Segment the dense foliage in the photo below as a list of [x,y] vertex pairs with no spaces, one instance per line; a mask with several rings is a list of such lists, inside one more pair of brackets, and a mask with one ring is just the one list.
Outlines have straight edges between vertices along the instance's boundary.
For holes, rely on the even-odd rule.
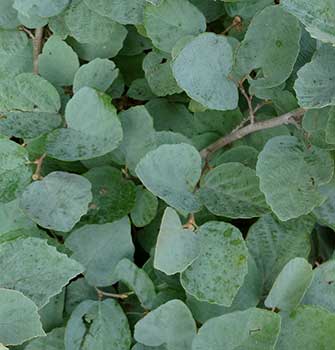
[[0,349],[43,350],[335,350],[335,191],[334,168],[335,132],[335,0],[0,0]]

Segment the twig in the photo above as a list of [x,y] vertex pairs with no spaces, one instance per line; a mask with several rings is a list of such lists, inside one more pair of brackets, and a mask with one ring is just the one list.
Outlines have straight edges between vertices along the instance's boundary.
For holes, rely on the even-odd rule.
[[243,85],[243,82],[240,82],[239,84],[239,88],[242,94],[245,98],[247,102],[249,110],[249,116],[250,122],[252,125],[255,121],[255,112],[253,108],[252,102],[253,96],[250,96],[246,91]]
[[41,53],[43,41],[44,28],[42,27],[36,29],[33,41],[33,70],[35,74],[38,74],[38,64],[39,54]]
[[97,288],[95,288],[99,299],[102,299],[103,296],[119,299],[121,299],[123,300],[128,298],[129,296],[134,294],[134,292],[125,293],[121,294],[117,294],[113,293],[105,292]]
[[208,160],[209,156],[213,153],[229,144],[246,136],[253,133],[261,130],[273,128],[281,125],[290,124],[296,125],[298,120],[304,115],[305,111],[304,109],[301,108],[277,117],[271,119],[250,124],[235,131],[234,131],[228,135],[221,138],[201,151],[201,156],[204,160]]
[[267,105],[273,104],[272,103],[272,101],[270,100],[266,100],[261,103],[257,104],[255,108],[254,107],[254,112],[255,114],[262,108]]
[[35,38],[35,37],[29,29],[23,26],[22,26],[18,29],[21,31],[25,32],[30,38],[30,39],[34,40]]
[[183,228],[188,229],[193,231],[193,230],[197,229],[198,226],[197,225],[195,221],[195,217],[193,213],[191,215],[190,213],[187,223],[183,225]]
[[36,165],[36,168],[34,174],[32,175],[32,179],[35,181],[43,179],[43,176],[42,178],[41,173],[43,162],[46,156],[46,153],[45,153],[39,158],[37,159],[32,163]]
[[235,16],[231,25],[230,25],[220,34],[222,35],[226,35],[229,31],[235,27],[241,26],[242,22],[242,18],[239,16]]

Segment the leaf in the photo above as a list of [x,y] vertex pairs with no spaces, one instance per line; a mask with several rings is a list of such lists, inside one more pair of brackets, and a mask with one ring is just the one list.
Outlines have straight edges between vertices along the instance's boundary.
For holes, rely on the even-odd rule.
[[18,291],[0,288],[0,325],[1,323],[0,332],[0,339],[3,345],[18,345],[33,338],[45,335],[39,318],[37,306],[28,298]]
[[313,306],[300,306],[290,314],[286,314],[282,315],[282,329],[277,344],[276,349],[281,350],[285,350],[290,348],[295,349],[313,350],[318,349],[330,350],[334,348],[335,344],[334,336],[335,328],[335,318],[334,314],[330,313],[323,309]]
[[[13,80],[8,81],[9,86],[1,86],[0,95],[1,95],[0,104],[1,107],[4,112],[13,110],[14,111],[30,112],[37,111],[52,113],[57,113],[61,106],[60,97],[56,89],[47,81],[37,75],[30,73],[22,73]],[[4,90],[9,87],[9,92]],[[17,95],[14,99],[12,94]],[[5,112],[3,116],[7,116]],[[19,100],[23,101],[20,104]]]
[[211,319],[202,326],[194,340],[191,350],[201,350],[205,349],[212,350],[225,349],[229,350],[240,349],[252,349],[263,350],[274,349],[280,329],[280,316],[265,310],[253,308],[240,312],[236,312]]
[[32,171],[28,161],[28,154],[26,150],[15,142],[5,139],[0,139],[0,203],[6,203],[12,201],[18,196],[31,181]]
[[131,236],[129,219],[125,216],[123,219],[109,223],[98,225],[86,225],[78,229],[73,231],[66,241],[66,245],[73,253],[72,258],[80,262],[85,268],[85,277],[91,286],[109,286],[113,284],[117,281],[117,277],[115,270],[118,263],[124,258],[133,259],[134,247]]
[[[233,64],[233,51],[226,37],[210,33],[205,33],[198,36],[192,40],[182,49],[174,60],[172,66],[173,74],[179,86],[193,99],[210,109],[221,110],[231,110],[236,108],[238,103],[238,93],[236,85],[229,77]],[[210,55],[206,54],[211,51]]]
[[27,15],[34,14],[43,17],[52,17],[57,15],[63,11],[69,4],[70,0],[57,0],[56,2],[52,0],[14,0],[14,4],[13,7],[17,10],[23,14]]
[[269,308],[277,308],[281,310],[290,312],[299,305],[312,281],[313,276],[312,267],[304,258],[296,258],[289,261],[284,267],[277,277],[265,301],[265,306]]
[[161,52],[156,52],[152,51],[146,55],[143,61],[143,69],[145,73],[146,78],[150,88],[153,93],[158,96],[162,96],[171,95],[182,92],[182,89],[178,86],[176,81],[172,73],[171,64],[171,60],[170,55],[165,54]]
[[73,84],[73,89],[75,93],[80,90],[84,86],[93,88],[104,92],[111,86],[113,82],[118,76],[119,72],[115,65],[112,61],[105,59],[96,58],[87,64],[80,67],[80,68],[76,73]]
[[269,88],[277,86],[286,81],[292,72],[299,52],[300,46],[301,29],[299,23],[292,15],[287,13],[280,6],[268,6],[256,15],[252,20],[243,41],[238,49],[234,70],[237,79],[240,80],[249,75],[254,70],[259,70],[255,79],[249,79],[251,86],[256,87]]
[[200,250],[200,255],[181,275],[181,284],[188,293],[194,296],[198,300],[229,307],[232,303],[243,283],[248,271],[247,255],[248,251],[240,231],[235,227],[224,222],[210,221],[201,226],[197,232]]
[[335,105],[335,91],[334,86],[335,76],[332,67],[332,63],[335,58],[335,48],[329,45],[322,45],[317,51],[313,57],[311,62],[303,66],[298,72],[298,78],[295,83],[294,89],[295,88],[300,106],[307,108],[320,108],[331,105]]
[[312,37],[324,42],[335,44],[335,26],[333,20],[335,13],[335,3],[331,0],[321,0],[316,3],[309,2],[308,0],[284,0],[281,4],[285,10],[291,13],[297,17],[304,25]]
[[18,13],[17,12],[13,7],[13,1],[15,0],[2,0],[0,6],[0,27],[6,29],[13,29],[19,25],[19,23],[17,17]]
[[156,294],[155,287],[152,281],[148,275],[144,270],[139,268],[132,262],[128,259],[124,258],[117,265],[115,269],[115,274],[117,277],[118,281],[121,281],[125,284],[135,293],[141,303],[141,306],[146,309],[152,308],[153,302],[156,298]]
[[72,98],[66,106],[65,117],[67,124],[67,128],[57,130],[48,135],[47,144],[47,151],[50,156],[57,159],[67,161],[84,160],[104,155],[116,149],[120,143],[123,135],[120,121],[117,116],[115,107],[110,102],[110,97],[89,87],[83,87]]
[[168,275],[171,275],[182,272],[193,263],[193,262],[199,255],[199,242],[198,237],[192,230],[183,228],[179,216],[173,209],[169,207],[165,209],[156,243],[154,262],[154,267]]
[[196,320],[202,324],[212,318],[238,311],[242,311],[257,306],[262,296],[263,280],[254,260],[249,253],[248,258],[248,271],[243,284],[239,290],[230,307],[226,307],[221,305],[213,304],[197,300],[194,296],[187,295],[187,304]]
[[176,209],[186,212],[194,212],[200,209],[193,192],[201,174],[201,159],[199,154],[195,148],[186,144],[178,144],[176,145],[163,145],[145,155],[138,164],[135,171],[137,175],[147,189]]
[[249,251],[254,258],[259,269],[263,276],[266,292],[270,289],[277,276],[288,262],[296,257],[308,259],[311,249],[311,233],[313,229],[314,223],[313,219],[309,217],[304,217],[284,222],[280,221],[272,215],[268,214],[263,216],[254,224],[250,227],[246,241]]
[[324,308],[333,313],[335,310],[335,269],[334,271],[335,263],[333,259],[322,264],[313,270],[313,278],[312,282],[305,295],[302,301],[302,304],[316,305]]
[[[126,28],[120,24],[112,20],[104,15],[100,15],[96,12],[91,10],[87,5],[87,0],[75,3],[73,3],[65,15],[65,22],[70,31],[72,36],[80,43],[85,44],[97,44],[95,43],[104,44],[109,39],[114,38],[122,44],[127,34]],[[96,8],[96,4],[94,4],[94,8]]]
[[127,180],[123,177],[121,172],[117,169],[107,166],[93,168],[83,175],[83,176],[91,182],[93,198],[91,202],[87,213],[81,220],[82,223],[92,223],[101,224],[118,220],[130,213],[135,204],[136,189],[132,181]]
[[51,297],[60,293],[63,287],[73,278],[82,273],[83,269],[80,264],[57,251],[55,247],[49,246],[46,241],[36,238],[25,238],[23,239],[17,239],[0,245],[0,263],[2,267],[2,273],[0,276],[0,286],[3,288],[14,289],[21,292],[26,296],[33,300],[39,308],[47,304]]
[[150,151],[156,148],[155,130],[154,130],[152,117],[144,106],[137,106],[121,112],[119,116],[124,133],[122,142],[120,146],[120,151],[124,154],[127,167],[133,172],[141,159]]
[[155,217],[157,213],[158,205],[158,201],[157,197],[147,190],[141,186],[137,186],[136,191],[136,199],[135,204],[130,214],[132,222],[136,227],[143,227],[151,223]]
[[247,218],[261,216],[269,211],[263,194],[259,188],[259,181],[254,170],[247,167],[239,163],[227,163],[219,166],[207,173],[201,184],[200,192],[198,192],[200,199],[205,206],[215,215],[236,218]]
[[64,328],[55,328],[49,333],[44,337],[39,338],[32,341],[25,347],[25,350],[65,350],[64,343]]
[[20,206],[31,219],[42,227],[63,232],[69,232],[80,219],[88,211],[88,206],[92,199],[91,186],[88,180],[81,176],[64,172],[57,171],[49,174],[43,180],[35,182],[29,185],[22,194]]
[[92,10],[103,16],[110,18],[113,20],[122,24],[138,24],[142,23],[143,19],[143,12],[145,3],[145,0],[100,0],[96,1],[90,0],[84,0],[85,4]]
[[280,220],[284,221],[310,213],[314,208],[319,206],[325,201],[326,197],[320,193],[320,185],[327,183],[331,180],[334,169],[333,161],[330,157],[329,153],[316,147],[306,147],[296,138],[292,136],[279,136],[273,138],[268,141],[263,150],[259,155],[256,169],[256,173],[260,180],[260,189],[264,194],[267,202]]
[[74,77],[76,73],[79,68],[79,60],[77,54],[73,50],[66,42],[62,40],[57,36],[53,34],[48,40],[44,46],[42,53],[39,57],[38,61],[39,73],[46,79],[55,85],[61,86],[65,86],[72,85]]
[[155,47],[165,52],[170,52],[179,39],[187,35],[196,35],[205,31],[206,27],[206,20],[204,16],[196,7],[186,0],[182,1],[174,0],[165,0],[157,5],[147,4],[144,10],[144,25],[148,36],[152,41]]
[[107,349],[112,346],[116,350],[129,350],[131,343],[131,335],[127,319],[122,309],[115,300],[110,299],[102,301],[98,301],[86,300],[79,305],[72,314],[67,324],[65,332],[65,350],[85,350],[91,349],[102,350]]
[[23,32],[16,30],[5,30],[1,28],[0,29],[0,53],[4,53],[8,55],[12,55],[17,53],[26,47],[28,41],[27,37]]
[[135,340],[145,345],[152,347],[156,347],[165,344],[168,350],[189,350],[191,347],[192,341],[196,333],[196,325],[191,313],[185,304],[179,300],[171,300],[152,311],[148,314],[135,325],[135,331],[134,336]]
[[334,215],[335,205],[335,179],[333,178],[331,182],[320,187],[320,192],[327,197],[324,203],[320,206],[316,208],[314,208],[313,213],[318,221],[322,224],[334,229],[335,227],[335,219]]

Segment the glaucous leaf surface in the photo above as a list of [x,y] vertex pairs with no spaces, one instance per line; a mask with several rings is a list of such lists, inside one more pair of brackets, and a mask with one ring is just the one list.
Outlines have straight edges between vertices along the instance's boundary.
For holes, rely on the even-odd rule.
[[64,343],[64,333],[65,329],[63,328],[55,328],[44,337],[41,337],[37,339],[35,339],[29,342],[29,343],[25,348],[25,350],[65,350]]
[[196,333],[196,325],[191,313],[185,304],[179,300],[170,300],[148,314],[135,325],[134,338],[138,342],[151,347],[157,347],[165,344],[167,350],[187,350],[191,348],[192,341]]
[[294,258],[287,263],[276,279],[265,301],[265,306],[269,308],[277,308],[281,310],[290,312],[299,305],[312,281],[313,277],[312,267],[304,258]]
[[35,15],[43,17],[52,17],[57,15],[61,13],[69,4],[71,0],[59,0],[55,1],[51,0],[14,0],[13,7],[21,13],[25,15]]
[[175,145],[162,145],[155,150],[149,152],[141,159],[136,168],[136,173],[146,188],[154,194],[176,209],[182,212],[195,212],[199,210],[200,206],[193,192],[200,178],[201,172],[201,159],[199,154],[195,148],[187,144],[177,144]]
[[217,304],[229,307],[232,303],[243,283],[248,271],[248,251],[240,231],[232,225],[227,223],[211,221],[201,226],[197,232],[199,242],[200,252],[198,257],[181,275],[181,281],[182,285],[186,291],[200,301],[206,301],[213,304]]
[[22,194],[20,204],[21,209],[36,223],[44,228],[51,229],[63,232],[69,232],[80,219],[83,215],[87,213],[89,204],[92,199],[91,185],[88,180],[81,176],[64,172],[57,171],[49,174],[42,180],[31,183]]
[[79,68],[79,60],[77,55],[74,51],[67,43],[57,36],[53,34],[48,40],[44,46],[42,53],[39,57],[38,61],[39,71],[42,76],[53,84],[60,86],[65,86],[72,85],[74,77],[76,73]]
[[133,259],[134,247],[131,237],[130,230],[130,224],[128,218],[124,217],[123,219],[109,223],[98,225],[86,225],[73,231],[64,244],[73,252],[72,258],[80,262],[85,268],[84,276],[92,286],[109,286],[116,282],[117,278],[114,271],[118,263],[124,258]]
[[168,275],[173,275],[184,271],[187,267],[191,265],[195,259],[199,256],[200,252],[199,240],[197,235],[192,230],[183,228],[181,221],[176,211],[169,207],[165,209],[160,228],[155,249],[154,264],[155,269],[159,270]]
[[0,202],[5,203],[12,201],[28,186],[31,181],[32,172],[31,167],[28,162],[28,152],[23,147],[12,141],[11,141],[4,138],[0,140]]
[[192,344],[192,350],[202,350],[204,349],[213,350],[228,349],[226,350],[249,349],[265,350],[274,349],[280,329],[280,316],[274,313],[260,309],[252,308],[245,311],[239,311],[208,320],[200,329]]
[[47,146],[47,151],[50,156],[59,160],[68,161],[83,160],[101,156],[106,154],[116,149],[122,140],[123,134],[120,121],[117,116],[115,107],[111,103],[111,99],[108,95],[88,87],[83,87],[72,98],[66,106],[65,115],[65,119],[67,123],[67,128],[60,129],[56,130],[48,135]]
[[38,309],[34,302],[24,295],[21,292],[9,289],[5,289],[1,287],[0,290],[0,338],[1,344],[8,345],[17,345],[34,338],[45,335],[38,313]]
[[289,314],[281,314],[282,320],[282,325],[280,335],[277,344],[276,349],[281,350],[285,350],[289,348],[310,350],[319,349],[330,350],[334,348],[335,344],[334,334],[335,330],[335,318],[334,314],[316,306],[301,306]]
[[219,166],[208,172],[201,183],[201,187],[199,193],[200,200],[207,208],[211,212],[216,215],[233,218],[248,218],[260,216],[270,211],[265,201],[265,197],[259,188],[259,181],[254,170],[239,163],[227,163]]
[[142,23],[143,19],[143,13],[146,2],[145,0],[88,0],[83,0],[91,10],[96,12],[102,16],[108,17],[117,22],[124,24],[138,24]]
[[107,59],[103,59],[97,58],[87,64],[80,67],[80,68],[76,73],[73,83],[73,89],[75,93],[83,87],[90,87],[94,89],[99,90],[103,92],[107,90],[111,86],[113,82],[118,76],[119,72],[114,63]]
[[[196,35],[205,31],[206,27],[206,20],[203,14],[192,4],[187,0],[180,1],[178,0],[163,0],[157,5],[147,4],[144,10],[144,24],[147,35],[152,41],[155,47],[166,52],[171,52],[178,40],[187,35]],[[165,21],[161,21],[163,17]]]
[[286,12],[280,6],[268,6],[253,17],[246,34],[238,50],[236,57],[236,63],[234,69],[236,77],[239,80],[250,74],[252,70],[259,70],[255,79],[249,79],[251,86],[256,87],[269,88],[277,86],[286,81],[293,70],[300,48],[299,44],[301,33],[301,29],[299,23],[295,17]]
[[318,50],[313,57],[311,62],[303,66],[298,72],[298,78],[296,81],[294,86],[300,106],[307,108],[320,108],[331,105],[335,105],[335,91],[334,86],[335,76],[332,67],[332,63],[335,57],[335,49],[333,46],[323,44]]
[[325,196],[321,194],[319,186],[328,183],[332,178],[334,170],[334,163],[328,152],[315,147],[307,147],[295,137],[291,136],[279,136],[273,138],[268,141],[263,150],[259,155],[256,169],[256,173],[260,180],[260,189],[264,194],[267,202],[279,219],[284,221],[302,216],[311,212],[314,208],[319,206],[326,200]]
[[307,259],[311,250],[311,234],[314,224],[314,220],[307,216],[283,222],[279,220],[273,215],[268,214],[263,216],[254,224],[250,227],[246,241],[249,251],[255,260],[258,268],[263,276],[265,290],[269,291],[277,276],[287,263],[292,259],[299,257]]
[[28,297],[40,308],[46,304],[52,296],[59,294],[64,286],[73,278],[83,272],[83,267],[76,261],[67,257],[67,255],[59,253],[55,247],[48,245],[46,241],[36,238],[25,238],[6,242],[0,245],[0,264],[7,264],[6,269],[4,269],[0,276],[0,287],[10,289],[14,289],[21,292]]
[[335,268],[335,260],[331,260],[324,263],[317,267],[313,271],[313,277],[312,282],[305,295],[302,301],[302,304],[317,305],[324,308],[333,313],[334,313],[335,309],[335,304],[334,300],[335,294]]
[[[193,99],[210,109],[219,110],[232,110],[236,108],[238,103],[238,91],[236,86],[229,76],[231,72],[233,64],[233,51],[228,41],[224,36],[220,36],[212,33],[205,33],[198,36],[192,40],[181,50],[173,61],[172,66],[174,76],[179,86]],[[211,51],[211,56],[205,53]]]
[[298,18],[303,24],[313,37],[321,41],[334,44],[335,42],[335,26],[334,22],[335,10],[335,3],[331,0],[321,0],[315,3],[307,0],[283,0],[281,4],[285,10],[289,12]]
[[72,314],[67,324],[65,332],[65,350],[86,350],[90,349],[103,350],[111,347],[116,350],[129,350],[131,343],[131,336],[128,321],[122,309],[116,301],[112,299],[108,299],[103,301],[98,301],[86,300],[79,304]]

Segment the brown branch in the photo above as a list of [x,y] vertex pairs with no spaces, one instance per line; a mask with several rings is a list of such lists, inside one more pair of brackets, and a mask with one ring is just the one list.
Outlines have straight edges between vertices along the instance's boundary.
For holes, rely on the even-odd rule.
[[37,28],[35,31],[35,33],[33,41],[33,72],[36,74],[38,74],[38,60],[42,49],[43,41],[44,28],[43,27],[41,28]]
[[234,131],[230,134],[221,138],[201,151],[200,153],[202,158],[206,161],[211,154],[215,152],[229,144],[257,131],[273,128],[281,125],[290,124],[297,125],[297,121],[305,114],[305,110],[301,108],[285,114],[271,119],[250,124],[246,126]]
[[42,177],[41,173],[43,162],[46,156],[46,153],[39,158],[37,159],[32,163],[36,165],[36,169],[33,175],[32,174],[32,179],[35,181],[43,179],[43,175]]
[[121,294],[117,294],[113,293],[105,292],[97,288],[95,288],[98,295],[99,300],[101,300],[103,297],[104,296],[118,299],[122,299],[122,300],[126,299],[131,295],[135,293],[133,292],[125,293]]
[[245,98],[247,102],[249,110],[249,116],[250,122],[252,125],[255,121],[255,112],[253,108],[252,102],[253,96],[250,96],[246,91],[243,85],[243,83],[242,81],[239,85],[239,88],[242,94]]

